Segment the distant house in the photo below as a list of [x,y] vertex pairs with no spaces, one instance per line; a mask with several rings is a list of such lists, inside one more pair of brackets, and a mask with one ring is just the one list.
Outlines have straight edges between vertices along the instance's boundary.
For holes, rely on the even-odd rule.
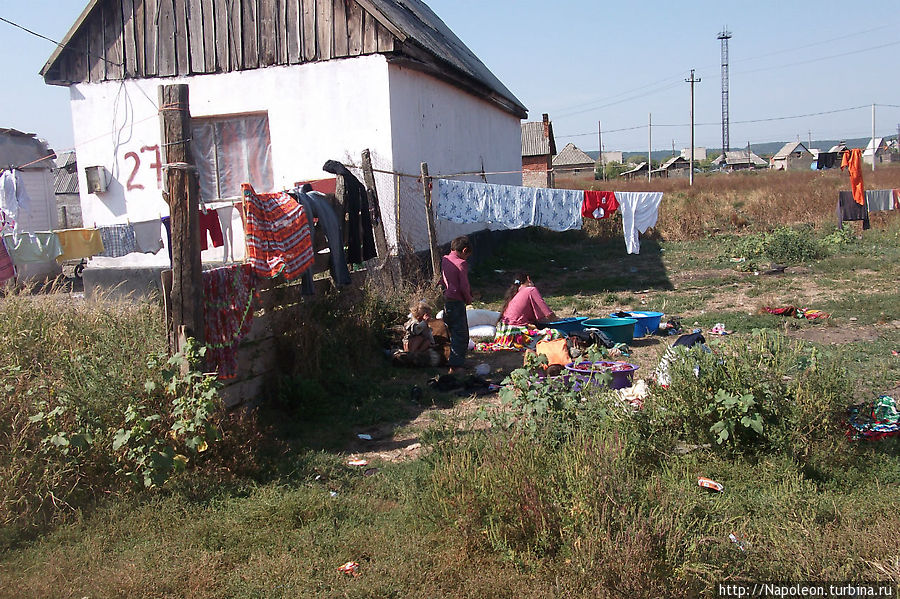
[[877,164],[891,161],[891,156],[884,138],[878,137],[870,140],[862,155],[863,162],[871,165],[873,162],[873,153],[875,163]]
[[766,168],[769,164],[757,155],[751,151],[742,150],[736,151],[729,151],[718,156],[712,163],[722,170],[729,172],[741,170],[750,170],[760,168]]
[[690,161],[683,156],[674,156],[667,160],[650,174],[666,178],[675,177],[688,177],[690,173]]
[[578,148],[572,143],[568,143],[552,160],[552,166],[554,174],[573,174],[594,173],[595,160]]
[[548,114],[542,114],[542,122],[523,122],[521,127],[522,182],[524,186],[535,187],[552,187],[552,158],[556,153],[556,146],[552,126]]
[[848,149],[845,142],[842,141],[837,144],[829,149],[829,152],[833,153],[837,153],[839,154]]
[[773,156],[770,168],[777,170],[809,170],[814,160],[814,155],[799,141],[797,142],[788,142]]
[[[0,169],[12,168],[17,174],[17,182],[22,184],[28,199],[27,206],[20,207],[17,217],[17,230],[27,232],[38,232],[58,229],[57,213],[55,203],[52,169],[55,165],[54,161],[55,155],[45,142],[32,133],[24,133],[14,129],[0,128]],[[60,272],[60,267],[53,261],[43,263],[25,264],[16,268],[19,279],[52,277]]]
[[59,228],[79,228],[83,226],[78,181],[76,153],[72,151],[67,151],[58,156],[56,160],[56,168],[54,172],[54,190],[58,215]]
[[[703,147],[694,147],[694,161],[701,161],[707,159],[707,148]],[[690,161],[690,148],[686,148],[681,150],[681,156],[686,159]]]
[[630,170],[624,172],[619,175],[627,180],[632,180],[639,177],[646,177],[648,169],[648,162],[642,162]]
[[624,163],[624,159],[623,152],[619,151],[607,151],[602,153],[602,160],[604,164],[608,164],[614,162],[622,164]]

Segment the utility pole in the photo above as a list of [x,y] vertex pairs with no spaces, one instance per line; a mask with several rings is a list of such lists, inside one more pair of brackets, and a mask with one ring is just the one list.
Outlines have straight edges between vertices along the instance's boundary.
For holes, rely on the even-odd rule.
[[808,144],[809,144],[807,148],[809,151],[811,148],[811,130],[808,130]]
[[651,180],[652,160],[652,113],[648,113],[648,184]]
[[691,125],[690,148],[689,184],[689,185],[693,186],[694,170],[694,149],[695,145],[694,132],[694,84],[700,82],[701,78],[695,78],[694,75],[695,70],[691,68],[691,74],[690,79],[685,79],[686,82],[690,83],[691,93],[691,102],[690,113]]
[[873,102],[872,107],[872,136],[871,140],[872,148],[872,171],[875,172],[876,152],[877,148],[875,146],[875,105]]
[[599,154],[599,158],[601,169],[601,176],[602,180],[606,180],[604,161],[602,146],[602,121],[598,121],[598,134]]
[[730,141],[729,126],[730,122],[729,107],[729,59],[728,40],[732,39],[732,35],[725,26],[716,38],[721,41],[721,60],[722,114],[722,148],[723,156],[730,148]]

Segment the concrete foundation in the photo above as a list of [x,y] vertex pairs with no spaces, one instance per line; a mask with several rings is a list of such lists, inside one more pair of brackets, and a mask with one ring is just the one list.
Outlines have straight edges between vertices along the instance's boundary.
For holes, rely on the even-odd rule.
[[82,274],[85,297],[89,298],[101,296],[119,298],[161,297],[162,292],[161,273],[166,268],[153,266],[111,268],[107,267],[98,268],[87,265]]

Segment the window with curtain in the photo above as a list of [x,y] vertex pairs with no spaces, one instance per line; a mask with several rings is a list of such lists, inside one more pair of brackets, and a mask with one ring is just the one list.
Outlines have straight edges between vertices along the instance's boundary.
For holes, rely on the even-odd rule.
[[192,153],[198,169],[201,197],[204,202],[211,202],[223,198],[240,197],[242,183],[249,182],[257,191],[266,192],[273,190],[273,176],[271,162],[271,143],[267,113],[246,115],[200,118],[192,119]]

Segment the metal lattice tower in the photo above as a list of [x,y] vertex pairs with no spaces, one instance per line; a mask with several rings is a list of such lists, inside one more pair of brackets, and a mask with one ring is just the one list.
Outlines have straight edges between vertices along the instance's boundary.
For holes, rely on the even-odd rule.
[[721,55],[722,105],[722,150],[723,154],[730,149],[729,126],[729,102],[728,41],[733,36],[725,27],[716,38],[721,41]]

